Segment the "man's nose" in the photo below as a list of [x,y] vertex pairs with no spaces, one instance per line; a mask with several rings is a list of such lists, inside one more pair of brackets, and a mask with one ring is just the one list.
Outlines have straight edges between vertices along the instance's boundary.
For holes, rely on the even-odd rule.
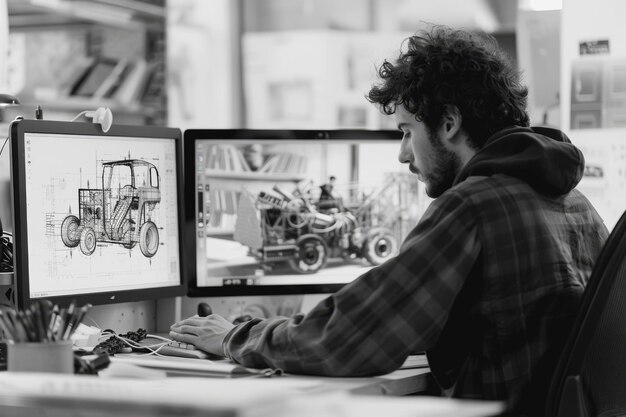
[[398,159],[400,163],[409,163],[410,161],[410,152],[408,152],[408,147],[405,140],[403,139],[401,143],[400,148],[398,155]]

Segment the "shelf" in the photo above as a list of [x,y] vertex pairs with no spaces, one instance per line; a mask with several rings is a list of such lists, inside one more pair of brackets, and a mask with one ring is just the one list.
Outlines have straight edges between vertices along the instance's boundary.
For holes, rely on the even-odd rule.
[[145,29],[164,30],[164,24],[166,16],[165,0],[95,0],[87,1],[65,0],[8,0],[9,24],[10,29],[25,28],[37,28],[62,25],[64,26],[80,24],[96,24],[134,29]]
[[113,114],[114,120],[125,120],[129,123],[142,120],[149,115],[149,110],[139,105],[124,105],[108,100],[94,100],[78,98],[67,98],[52,102],[39,100],[37,101],[22,101],[21,105],[0,108],[0,121],[5,122],[9,122],[17,116],[22,116],[26,118],[34,118],[34,113],[37,106],[41,107],[43,111],[44,119],[48,119],[50,114],[65,114],[64,119],[70,120],[79,113],[86,110],[94,110],[100,107],[106,107],[110,108]]
[[284,173],[280,172],[276,173],[267,173],[255,171],[247,171],[243,172],[206,169],[205,174],[207,178],[216,179],[224,179],[237,181],[268,182],[289,182],[296,183],[306,179],[306,175],[302,174]]

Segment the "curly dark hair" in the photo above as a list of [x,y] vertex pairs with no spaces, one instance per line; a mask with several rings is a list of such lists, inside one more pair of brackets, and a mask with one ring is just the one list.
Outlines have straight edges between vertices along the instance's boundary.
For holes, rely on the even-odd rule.
[[432,132],[438,127],[448,106],[456,106],[462,117],[462,129],[468,134],[470,143],[479,150],[490,136],[504,128],[514,126],[529,126],[529,118],[526,110],[528,89],[520,82],[520,74],[497,44],[496,38],[484,33],[462,31],[436,25],[430,32],[422,31],[406,39],[403,43],[408,43],[406,52],[402,52],[394,64],[385,60],[378,70],[380,83],[372,87],[366,98],[371,102],[379,105],[382,111],[388,115],[395,113],[397,106],[402,105]]

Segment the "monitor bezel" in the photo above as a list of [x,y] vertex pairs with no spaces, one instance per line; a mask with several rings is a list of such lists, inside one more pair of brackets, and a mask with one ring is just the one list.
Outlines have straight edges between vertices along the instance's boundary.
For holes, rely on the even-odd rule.
[[399,149],[402,133],[398,130],[339,129],[321,130],[279,129],[186,129],[183,140],[184,146],[185,207],[185,223],[184,228],[186,260],[187,297],[252,296],[285,295],[327,294],[336,292],[347,284],[330,284],[276,285],[252,285],[212,287],[198,286],[196,269],[197,265],[195,195],[195,148],[197,140],[231,140],[235,141],[266,140],[338,141],[357,140],[365,142],[396,141]]
[[15,300],[18,308],[25,308],[41,298],[30,298],[29,271],[29,254],[20,248],[28,248],[28,222],[26,216],[25,147],[25,134],[34,133],[108,137],[118,136],[125,137],[174,139],[176,154],[177,173],[176,173],[178,221],[178,230],[180,279],[177,285],[165,287],[149,288],[45,297],[61,307],[67,306],[73,301],[80,305],[90,304],[99,305],[174,297],[183,295],[187,292],[185,277],[183,228],[184,198],[183,190],[182,131],[177,128],[154,126],[124,125],[114,125],[105,133],[98,124],[90,123],[24,119],[12,122],[10,127],[11,143],[12,214],[14,229],[14,279],[16,294]]

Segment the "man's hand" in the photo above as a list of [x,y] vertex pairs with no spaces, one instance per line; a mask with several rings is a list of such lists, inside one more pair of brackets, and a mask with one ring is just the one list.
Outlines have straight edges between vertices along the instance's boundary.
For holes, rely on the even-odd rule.
[[224,356],[222,345],[224,339],[228,333],[234,326],[233,324],[221,316],[212,314],[206,317],[193,316],[176,323],[171,326],[169,336],[176,341],[194,344],[197,348],[212,354],[220,356]]

